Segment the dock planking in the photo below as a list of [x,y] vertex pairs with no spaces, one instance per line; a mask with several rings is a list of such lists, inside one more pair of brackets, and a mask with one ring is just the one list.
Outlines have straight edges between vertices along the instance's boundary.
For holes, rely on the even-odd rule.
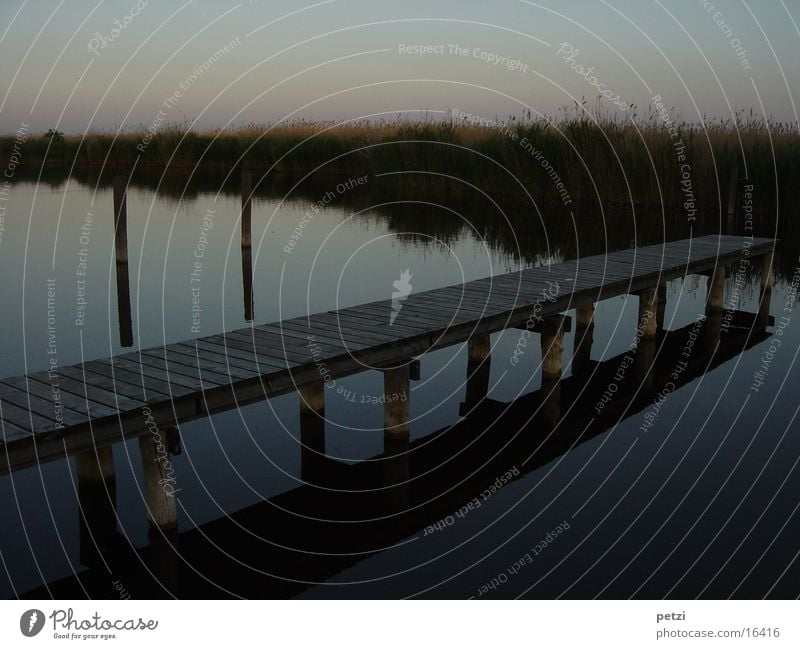
[[86,362],[77,365],[0,380],[0,413],[4,451],[0,472],[78,451],[128,435],[140,434],[144,429],[145,411],[164,428],[244,403],[283,394],[320,380],[317,364],[322,362],[332,378],[402,362],[431,350],[460,343],[474,336],[523,325],[537,306],[539,316],[546,317],[617,295],[636,292],[691,273],[701,273],[742,259],[772,253],[775,240],[712,235],[571,260],[416,293],[394,305],[390,299],[281,321]]

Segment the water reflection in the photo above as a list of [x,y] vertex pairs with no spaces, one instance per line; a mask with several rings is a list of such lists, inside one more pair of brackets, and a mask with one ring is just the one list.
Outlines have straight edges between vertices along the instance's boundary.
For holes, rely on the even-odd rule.
[[[324,581],[345,580],[369,560],[412,547],[426,530],[490,490],[498,478],[518,468],[513,483],[539,479],[548,464],[648,413],[669,382],[671,392],[707,375],[720,396],[727,389],[712,371],[766,341],[772,284],[755,282],[757,315],[738,312],[725,322],[712,295],[721,280],[711,277],[706,318],[664,333],[666,285],[656,288],[655,338],[640,337],[631,371],[616,379],[628,353],[599,354],[622,321],[627,344],[642,314],[597,326],[593,310],[574,313],[568,377],[543,376],[537,390],[525,393],[534,376],[497,379],[500,355],[487,335],[469,340],[455,378],[445,362],[434,365],[442,384],[426,383],[427,398],[441,407],[411,432],[411,437],[358,437],[342,423],[343,404],[328,405],[328,423],[310,394],[294,428],[282,425],[297,411],[294,397],[276,417],[235,413],[199,444],[186,435],[193,462],[181,456],[178,428],[166,432],[163,441],[145,437],[115,447],[116,471],[108,447],[76,457],[74,490],[53,465],[27,475],[45,498],[16,493],[26,524],[53,506],[55,533],[62,545],[61,563],[48,556],[17,585],[10,576],[4,593],[24,592],[26,596],[119,597],[119,582],[132,597],[295,596]],[[94,267],[90,304],[95,315],[108,311],[108,322],[92,318],[88,335],[59,327],[59,359],[62,365],[190,337],[188,273],[197,245],[197,217],[221,190],[216,228],[216,253],[203,258],[203,335],[300,314],[388,297],[397,271],[416,263],[419,290],[503,272],[523,265],[553,261],[686,235],[680,218],[652,219],[621,209],[540,209],[442,188],[433,205],[428,188],[372,184],[368,193],[347,193],[317,221],[323,234],[289,260],[278,253],[304,212],[330,185],[322,178],[295,186],[253,179],[251,171],[208,186],[203,178],[177,182],[167,179],[153,195],[153,177],[131,179],[132,210],[128,224],[126,184],[89,174],[85,179],[100,186],[95,209],[110,216],[95,232]],[[34,337],[28,357],[18,349],[25,330],[14,314],[5,313],[4,377],[43,367],[42,341]],[[341,277],[316,277],[313,262],[321,241],[341,227],[343,241],[317,264]],[[266,477],[246,498],[238,471],[250,460]],[[348,274],[348,258],[356,248],[384,241]],[[73,242],[71,238],[58,268],[59,278],[74,275]],[[59,322],[72,322],[72,287],[64,284]],[[379,430],[385,410],[359,411],[355,418]],[[283,434],[283,457],[277,461],[260,446]],[[9,295],[30,310],[28,325],[42,319],[35,300]],[[674,379],[675,361],[694,340],[690,364]],[[24,553],[24,543],[14,537],[3,549],[3,559]],[[251,422],[256,440],[234,433],[240,417]],[[40,534],[32,552],[39,556],[49,546],[53,532]],[[544,354],[561,355],[552,332],[545,332]],[[165,460],[182,465],[182,484],[176,487]],[[785,249],[778,275],[790,276],[792,256]],[[501,385],[522,397],[504,401],[497,396]],[[16,253],[3,249],[4,265],[20,264]],[[191,500],[204,490],[209,498],[194,510]],[[52,250],[42,247],[32,257],[48,260]],[[113,260],[117,281],[102,276]],[[212,473],[218,471],[231,484],[214,484]],[[169,499],[169,485],[184,490],[178,499]],[[119,456],[134,457],[133,466],[120,467]],[[609,385],[616,385],[614,397],[603,403]],[[13,511],[16,504],[7,498],[2,511]],[[494,548],[489,544],[471,553],[475,556]],[[116,311],[103,289],[118,300]],[[203,468],[201,457],[217,458]],[[79,576],[60,579],[71,570]]]

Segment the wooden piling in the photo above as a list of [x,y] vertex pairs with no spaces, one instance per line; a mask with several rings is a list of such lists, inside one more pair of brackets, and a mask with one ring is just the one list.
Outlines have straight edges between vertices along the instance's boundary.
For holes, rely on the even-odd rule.
[[169,530],[177,527],[177,515],[176,484],[166,448],[166,440],[158,439],[149,432],[139,437],[139,445],[143,469],[145,500],[148,518],[152,526],[161,530]]
[[543,379],[557,380],[561,378],[562,374],[563,341],[564,333],[564,319],[560,317],[549,318],[544,321],[541,334],[542,368],[542,375]]
[[769,323],[769,316],[772,290],[774,283],[773,268],[774,256],[772,252],[761,256],[761,275],[760,280],[761,286],[759,306],[757,318],[757,322],[760,329],[765,330]]
[[410,380],[408,364],[384,371],[384,431],[386,436],[393,437],[405,437],[409,435],[410,391]]
[[114,178],[113,185],[113,191],[115,238],[115,254],[117,263],[128,263],[127,234],[127,201],[126,197],[128,180],[125,176],[119,175]]
[[730,185],[729,190],[727,211],[725,229],[725,234],[732,235],[737,231],[736,223],[736,216],[738,196],[738,165],[735,165],[731,171]]
[[133,346],[133,337],[130,292],[128,262],[127,217],[127,177],[121,175],[114,177],[113,184],[114,221],[116,281],[118,308],[119,334],[121,347],[127,347]]
[[640,338],[655,338],[658,330],[657,312],[658,300],[658,286],[641,290],[637,294],[639,299],[638,312],[638,329],[640,333]]
[[300,410],[301,414],[323,415],[325,403],[324,396],[325,385],[323,380],[314,382],[305,384],[298,387],[298,391],[300,399]]
[[242,173],[241,218],[241,244],[244,314],[245,321],[249,322],[253,320],[254,304],[251,233],[251,205],[252,183],[252,172],[245,169]]
[[79,482],[100,482],[110,480],[115,477],[115,469],[112,448],[107,446],[90,450],[76,455],[76,470]]
[[588,327],[593,327],[594,323],[595,307],[594,302],[589,304],[583,305],[576,307],[576,330],[590,328]]
[[111,447],[103,447],[84,452],[75,456],[78,487],[79,519],[79,557],[82,564],[89,566],[96,565],[109,558],[109,554],[114,551],[117,538],[116,497],[116,485],[114,461]]

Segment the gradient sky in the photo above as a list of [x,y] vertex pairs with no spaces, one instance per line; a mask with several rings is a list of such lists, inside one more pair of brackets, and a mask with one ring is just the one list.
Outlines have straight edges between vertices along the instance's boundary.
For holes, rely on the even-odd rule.
[[[700,0],[592,0],[524,2],[519,0],[474,0],[385,2],[373,0],[286,1],[246,0],[237,3],[211,0],[0,0],[0,48],[4,65],[0,69],[0,132],[10,133],[26,122],[35,133],[57,126],[61,131],[108,130],[196,120],[198,129],[271,122],[284,118],[351,119],[367,115],[458,110],[492,119],[522,114],[525,109],[550,115],[584,97],[592,103],[598,92],[557,53],[561,42],[579,50],[572,63],[594,67],[593,76],[645,114],[655,93],[683,119],[698,121],[704,115],[725,118],[735,107],[797,125],[798,114],[791,88],[800,88],[800,0],[714,0],[710,12]],[[520,60],[526,71],[510,71],[474,56],[475,49]],[[220,48],[238,38],[239,44],[208,67],[186,91],[179,86]],[[90,39],[111,39],[116,20],[123,22],[140,1],[146,5],[114,39],[94,53],[89,50]],[[399,53],[400,45],[445,45],[445,53],[420,56]],[[734,50],[739,43],[753,69],[745,70]],[[450,55],[449,44],[470,49],[468,56]],[[713,16],[718,12],[733,32],[726,35]],[[181,95],[166,109],[163,103],[178,91]]]

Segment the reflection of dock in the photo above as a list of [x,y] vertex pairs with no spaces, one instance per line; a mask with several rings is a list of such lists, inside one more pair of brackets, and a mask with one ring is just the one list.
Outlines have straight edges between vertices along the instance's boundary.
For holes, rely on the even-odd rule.
[[[102,486],[92,499],[92,483],[85,479],[79,496],[84,517],[81,560],[89,570],[28,593],[24,597],[84,597],[84,588],[92,597],[115,596],[108,571],[137,597],[159,597],[168,594],[181,598],[256,597],[288,597],[330,578],[376,552],[406,542],[421,530],[450,527],[453,513],[488,494],[501,476],[504,484],[546,464],[625,419],[643,417],[664,389],[676,390],[769,337],[767,333],[751,330],[757,315],[738,312],[734,317],[737,326],[721,337],[714,315],[676,331],[656,333],[657,356],[649,355],[648,343],[603,362],[587,361],[579,371],[573,363],[573,375],[556,382],[544,380],[539,390],[507,404],[484,398],[474,404],[466,418],[449,427],[412,442],[387,435],[384,453],[352,466],[324,457],[324,425],[321,420],[304,422],[302,435],[313,432],[317,441],[322,440],[322,451],[303,458],[304,479],[311,482],[194,529],[152,534],[149,546],[134,550],[116,531],[113,509]],[[616,388],[613,395],[598,412],[597,405],[612,383]],[[559,410],[552,419],[553,388],[557,387]],[[532,499],[528,506],[536,511],[538,504]]]

